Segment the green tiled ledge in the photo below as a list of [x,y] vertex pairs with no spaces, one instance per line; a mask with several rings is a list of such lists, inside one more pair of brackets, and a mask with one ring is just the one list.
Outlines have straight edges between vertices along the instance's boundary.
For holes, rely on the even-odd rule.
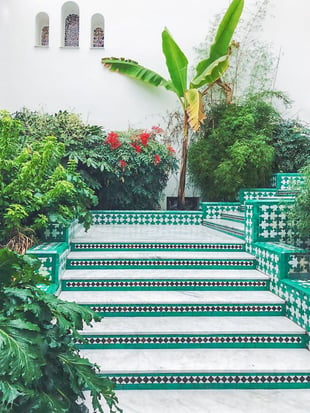
[[280,373],[268,372],[262,372],[250,373],[246,372],[216,373],[193,373],[187,372],[177,373],[153,373],[132,374],[108,374],[107,376],[115,382],[117,390],[126,389],[215,389],[287,389],[310,388],[310,377],[309,372]]
[[30,248],[27,252],[28,255],[32,255],[40,260],[42,264],[41,269],[47,273],[51,283],[48,287],[44,286],[40,287],[50,293],[54,293],[58,290],[59,286],[59,280],[61,275],[65,269],[67,255],[70,253],[68,244],[64,242],[51,242],[49,243],[44,243]]
[[171,250],[186,251],[195,250],[193,251],[201,250],[205,251],[209,250],[216,251],[230,251],[234,250],[239,251],[244,251],[245,246],[244,243],[196,243],[192,242],[188,243],[155,242],[141,242],[137,243],[121,242],[118,243],[114,242],[107,243],[103,242],[90,242],[88,243],[85,242],[81,243],[71,243],[71,251],[86,251],[123,250],[127,251],[132,250]]
[[206,219],[216,219],[221,218],[222,213],[238,212],[239,211],[240,203],[238,202],[231,202],[233,203],[225,202],[201,202],[201,208],[204,221]]
[[158,225],[200,225],[202,220],[202,213],[199,211],[91,211],[93,218],[93,225],[125,224]]
[[83,340],[77,341],[76,343],[80,349],[161,349],[165,348],[169,349],[178,348],[305,348],[307,345],[307,336],[300,334],[274,334],[270,333],[262,334],[254,334],[240,333],[238,334],[154,334],[110,335],[93,335],[83,334]]
[[275,304],[269,303],[241,304],[235,303],[237,304],[90,304],[84,305],[90,308],[95,312],[105,316],[177,316],[239,316],[243,315],[252,316],[281,316],[285,315],[285,305],[277,303]]
[[95,291],[106,290],[117,290],[121,291],[128,290],[134,291],[141,290],[240,290],[269,290],[269,280],[256,280],[246,279],[232,279],[228,280],[214,279],[200,280],[192,279],[154,279],[150,280],[142,279],[125,279],[85,280],[81,279],[67,280],[62,280],[61,284],[62,288],[62,291],[83,290]]
[[212,268],[227,269],[240,269],[245,268],[252,269],[256,268],[256,259],[185,259],[153,259],[148,259],[67,259],[67,269],[81,269],[85,268],[102,269],[111,268],[115,269],[128,268],[147,268],[151,269],[162,268],[196,268],[203,269],[207,268],[212,269]]

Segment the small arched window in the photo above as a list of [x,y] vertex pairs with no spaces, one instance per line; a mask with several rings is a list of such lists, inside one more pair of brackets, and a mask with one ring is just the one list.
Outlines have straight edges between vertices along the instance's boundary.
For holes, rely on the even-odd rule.
[[96,14],[92,16],[91,25],[91,47],[96,48],[103,48],[104,46],[104,17],[100,14]]
[[49,46],[49,18],[48,14],[44,12],[41,12],[37,14],[36,19],[36,46],[47,47]]
[[79,47],[79,9],[78,5],[74,2],[68,2],[63,5],[62,10],[62,46],[67,47]]

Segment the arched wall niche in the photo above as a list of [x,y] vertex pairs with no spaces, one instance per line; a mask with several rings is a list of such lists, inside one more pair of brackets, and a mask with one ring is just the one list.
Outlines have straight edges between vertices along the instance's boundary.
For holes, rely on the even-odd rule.
[[92,16],[91,23],[91,47],[94,48],[103,48],[104,46],[104,37],[105,25],[104,18],[102,14],[97,13]]
[[35,37],[36,35],[35,41],[35,45],[41,47],[48,47],[49,45],[49,18],[48,14],[44,12],[41,12],[36,15],[36,31]]
[[62,31],[62,47],[68,47],[79,48],[79,43],[80,29],[79,27],[80,23],[79,6],[74,2],[70,1],[63,4],[62,9],[61,17]]

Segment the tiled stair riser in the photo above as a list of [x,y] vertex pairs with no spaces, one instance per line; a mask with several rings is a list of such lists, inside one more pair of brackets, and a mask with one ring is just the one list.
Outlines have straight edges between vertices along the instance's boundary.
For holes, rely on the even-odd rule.
[[201,225],[202,221],[202,213],[198,211],[126,211],[92,211],[93,221],[93,225],[120,225],[127,224],[156,225]]
[[266,388],[273,389],[280,388],[310,388],[309,375],[300,373],[294,374],[269,374],[259,373],[250,375],[239,373],[238,375],[220,374],[222,373],[206,375],[199,374],[185,374],[179,375],[175,374],[165,375],[145,375],[141,376],[135,375],[127,375],[109,376],[114,382],[115,380],[118,389],[132,389],[136,388],[143,389],[151,388],[156,389],[243,389],[262,389]]
[[121,291],[132,290],[130,291],[151,290],[232,290],[269,290],[269,280],[256,280],[246,279],[242,280],[238,279],[232,280],[218,280],[214,279],[202,280],[184,279],[180,280],[170,279],[136,280],[129,279],[127,280],[117,280],[113,279],[109,280],[82,280],[77,279],[73,280],[62,280],[61,286],[63,291],[85,290],[92,291],[116,290]]
[[167,268],[183,269],[187,268],[212,269],[240,269],[245,268],[252,269],[256,269],[256,263],[254,259],[177,259],[160,259],[156,260],[152,259],[99,259],[67,259],[67,269],[81,269],[85,268],[102,269],[106,269],[110,268],[117,269],[126,269],[131,268],[135,269],[144,268],[154,269]]
[[71,251],[113,251],[117,250],[128,251],[132,250],[145,251],[156,251],[165,250],[186,251],[230,251],[234,250],[239,251],[244,251],[245,247],[244,243],[236,244],[238,243],[217,243],[219,244],[213,243],[164,243],[105,243],[71,243]]
[[170,316],[242,316],[281,316],[285,315],[285,305],[277,303],[275,304],[269,303],[241,304],[235,303],[237,304],[230,303],[232,304],[104,304],[100,305],[96,304],[83,304],[104,317],[121,317],[133,316],[137,317]]
[[83,335],[84,341],[75,342],[80,349],[115,349],[148,349],[165,348],[169,349],[178,348],[305,348],[307,344],[307,339],[306,335],[289,334],[218,334],[190,335],[180,334],[170,335],[166,334],[151,335]]
[[186,389],[271,389],[279,389],[277,388],[287,389],[310,388],[310,376],[306,373],[260,373],[252,374],[239,372],[229,374],[217,373],[203,374],[199,373],[189,374],[179,373],[161,374],[128,374],[108,375],[109,378],[116,383],[117,389]]

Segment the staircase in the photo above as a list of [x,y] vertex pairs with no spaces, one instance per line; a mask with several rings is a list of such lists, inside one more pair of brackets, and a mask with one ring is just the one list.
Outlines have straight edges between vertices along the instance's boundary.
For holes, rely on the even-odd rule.
[[[243,228],[243,212],[224,213],[221,218],[206,225],[93,225],[88,233],[81,231],[74,236],[62,279],[60,298],[88,306],[105,318],[91,329],[87,328],[83,331],[85,343],[77,343],[83,355],[99,366],[102,374],[111,378],[116,384],[117,390],[126,390],[120,398],[124,412],[179,412],[238,412],[249,411],[250,396],[243,392],[231,393],[232,400],[245,401],[242,407],[231,407],[225,392],[220,396],[217,390],[247,389],[253,391],[273,389],[274,400],[268,392],[261,396],[260,406],[276,401],[279,406],[287,400],[286,408],[295,399],[282,389],[310,389],[310,356],[306,349],[307,337],[305,331],[287,318],[285,301],[269,291],[269,277],[256,270],[256,258],[244,251]],[[298,390],[300,407],[310,401],[309,390]],[[215,410],[205,410],[209,400]],[[258,408],[257,412],[275,412],[275,409],[263,410]],[[290,407],[289,412],[305,412],[308,410],[295,410]],[[172,399],[181,401],[169,406]],[[169,394],[159,390],[172,390]],[[190,394],[182,390],[197,391]],[[129,390],[144,390],[133,393]],[[198,391],[207,389],[211,392]]]

